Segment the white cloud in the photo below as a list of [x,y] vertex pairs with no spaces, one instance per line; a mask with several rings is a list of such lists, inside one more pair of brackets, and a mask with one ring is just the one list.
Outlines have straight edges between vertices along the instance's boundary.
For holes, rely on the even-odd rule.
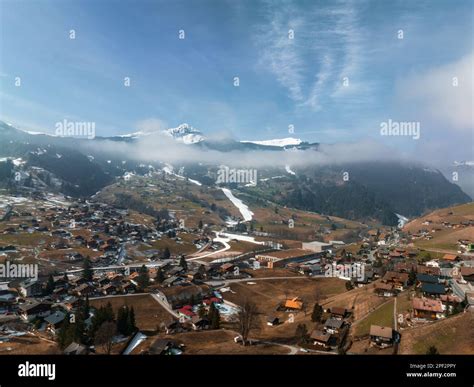
[[149,119],[142,120],[136,123],[135,126],[136,129],[142,132],[154,132],[163,130],[167,129],[166,123],[162,120],[157,118],[147,118]]
[[[474,129],[473,112],[473,101],[474,85],[473,80],[474,52],[455,62],[432,68],[427,71],[415,73],[398,82],[396,93],[397,102],[400,109],[414,115],[420,121],[425,124],[424,127],[434,131],[439,130],[452,130],[471,134]],[[458,86],[452,85],[455,77],[458,81]]]
[[[372,84],[361,81],[361,74],[366,56],[367,41],[363,26],[360,26],[358,10],[353,2],[343,2],[328,5],[299,8],[297,3],[288,3],[276,6],[269,5],[265,16],[267,21],[261,25],[256,36],[257,48],[261,49],[261,66],[275,75],[276,79],[288,92],[288,96],[300,107],[306,107],[314,111],[320,111],[328,101],[347,96],[348,93],[354,92],[360,95],[367,95],[370,91]],[[351,87],[343,87],[343,80],[347,76],[351,81]],[[288,31],[291,27],[294,31],[294,39],[288,39]]]

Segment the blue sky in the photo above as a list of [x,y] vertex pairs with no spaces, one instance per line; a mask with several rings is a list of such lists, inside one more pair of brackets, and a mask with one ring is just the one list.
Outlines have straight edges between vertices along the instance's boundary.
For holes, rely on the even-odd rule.
[[[290,136],[287,125],[294,125],[294,137],[321,142],[357,141],[368,137],[395,143],[400,139],[379,139],[379,123],[388,119],[421,121],[425,148],[435,149],[448,129],[453,132],[449,137],[461,144],[472,143],[472,109],[466,108],[454,112],[436,105],[444,106],[444,100],[461,100],[472,107],[472,82],[473,28],[473,2],[468,0],[396,1],[298,1],[285,2],[195,0],[179,1],[51,1],[1,1],[0,118],[26,129],[53,132],[55,123],[64,119],[96,122],[97,135],[128,133],[154,124],[170,127],[186,122],[208,134],[229,135],[239,139],[266,139]],[[464,94],[450,97],[453,89],[445,80],[460,74]],[[123,86],[124,77],[131,77],[131,87]],[[235,88],[232,79],[239,76],[240,86]],[[76,39],[69,39],[70,29],[75,29]],[[15,77],[21,77],[21,87],[15,87]],[[185,30],[185,40],[178,39],[178,32]],[[403,39],[398,39],[398,30],[403,30]],[[294,39],[289,39],[288,32],[294,30]],[[412,141],[409,146],[416,148],[421,145]],[[349,85],[343,86],[344,77],[348,77]],[[399,142],[405,146],[408,138]]]

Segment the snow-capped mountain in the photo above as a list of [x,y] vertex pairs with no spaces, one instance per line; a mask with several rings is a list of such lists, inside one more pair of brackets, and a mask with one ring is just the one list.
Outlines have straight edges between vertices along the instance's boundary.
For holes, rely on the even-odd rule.
[[267,146],[275,146],[279,147],[294,146],[300,145],[303,141],[301,139],[290,137],[286,138],[267,140],[251,141],[249,140],[245,141],[241,141],[241,143],[250,143]]
[[454,166],[461,166],[474,167],[474,161],[463,161],[457,162],[459,161],[454,161]]
[[200,142],[205,139],[202,133],[198,130],[194,128],[186,123],[183,123],[177,127],[168,129],[163,131],[164,134],[174,138],[175,139],[186,144],[191,144]]
[[193,127],[186,123],[182,123],[177,127],[163,130],[147,131],[140,131],[128,134],[116,136],[117,137],[127,139],[138,139],[142,137],[153,135],[163,135],[171,137],[180,142],[187,144],[192,144],[200,142],[204,140],[205,138],[201,132]]

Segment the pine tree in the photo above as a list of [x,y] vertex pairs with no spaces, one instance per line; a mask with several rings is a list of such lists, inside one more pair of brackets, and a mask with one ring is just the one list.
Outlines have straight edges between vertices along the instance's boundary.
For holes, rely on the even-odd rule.
[[311,320],[314,322],[321,322],[322,315],[323,313],[323,308],[318,304],[320,303],[316,303],[314,306],[313,311],[311,315]]
[[308,341],[309,337],[306,325],[304,324],[298,324],[295,334],[296,338],[298,344],[306,344]]
[[162,283],[164,281],[165,277],[161,268],[158,268],[156,274],[155,281],[158,283]]
[[60,348],[63,349],[65,348],[75,340],[76,334],[76,329],[75,324],[71,324],[70,319],[70,315],[68,314],[65,318],[61,328],[60,329],[57,336],[57,341]]
[[124,335],[128,335],[127,325],[127,321],[129,312],[128,311],[128,307],[124,305],[123,307],[119,308],[118,312],[117,313],[117,331],[122,334]]
[[184,256],[185,255],[181,255],[180,262],[179,266],[183,267],[184,270],[187,270],[188,269],[187,262]]
[[129,335],[135,332],[137,328],[136,329],[135,322],[135,315],[133,307],[132,306],[128,313],[126,322],[127,332]]
[[166,247],[163,253],[163,259],[168,259],[172,256],[171,255],[170,251],[168,247]]
[[439,353],[438,348],[437,350],[436,346],[430,346],[427,351],[426,354],[429,355],[438,355]]
[[89,256],[87,256],[84,261],[83,268],[83,277],[85,280],[89,282],[92,281],[93,277],[93,272],[92,267]]
[[141,269],[140,267],[139,275],[137,278],[137,282],[140,289],[140,290],[144,291],[145,288],[149,286],[150,281],[149,272],[146,266],[144,265],[142,265]]
[[86,299],[83,306],[83,314],[85,319],[87,319],[89,318],[90,310],[90,306],[89,297],[90,296],[86,295]]
[[413,267],[412,267],[409,273],[408,282],[411,286],[412,285],[415,283],[416,279],[416,273]]
[[51,273],[48,278],[48,279],[45,290],[45,294],[48,295],[52,294],[54,290],[55,287],[53,275]]
[[220,314],[218,309],[216,308],[214,303],[211,303],[211,305],[209,309],[208,317],[208,321],[209,319],[211,329],[219,329],[220,327]]

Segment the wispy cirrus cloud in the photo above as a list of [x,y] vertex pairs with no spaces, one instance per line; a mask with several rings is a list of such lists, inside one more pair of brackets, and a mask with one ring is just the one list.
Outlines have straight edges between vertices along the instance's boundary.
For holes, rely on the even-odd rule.
[[[352,92],[367,94],[370,90],[370,82],[361,82],[361,74],[367,51],[367,38],[360,20],[359,10],[361,2],[342,1],[323,5],[315,4],[308,9],[299,8],[295,2],[274,5],[268,4],[264,23],[259,27],[256,42],[261,54],[261,64],[275,75],[276,79],[288,92],[288,96],[300,107],[307,107],[314,111],[321,110],[327,102],[343,97]],[[294,39],[289,39],[288,32],[291,28],[294,32]]]

